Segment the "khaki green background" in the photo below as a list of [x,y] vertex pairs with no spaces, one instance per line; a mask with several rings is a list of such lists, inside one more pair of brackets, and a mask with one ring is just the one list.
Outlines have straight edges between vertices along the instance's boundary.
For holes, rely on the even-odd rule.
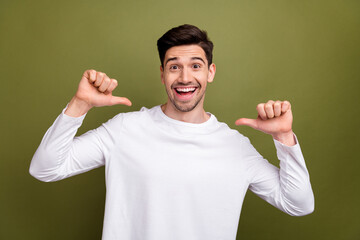
[[170,28],[187,22],[207,30],[215,45],[214,58],[217,68],[215,80],[208,88],[205,107],[223,122],[247,135],[258,150],[273,163],[277,164],[272,138],[247,127],[236,127],[233,122],[240,117],[256,117],[256,104],[271,99],[286,99],[291,101],[294,114],[294,129],[300,141],[311,177],[316,203],[314,214],[303,217],[290,217],[271,206],[250,192],[246,196],[236,239],[360,239],[359,174],[359,143],[360,11],[360,0],[333,0],[311,1],[273,0],[222,1],[208,0],[127,1],[121,0],[93,1],[34,1],[0,0],[0,67],[1,91],[0,134],[1,138],[0,185],[0,239],[101,239],[105,194],[104,167],[56,183],[43,183],[31,177],[28,172],[30,161],[44,133],[74,94],[83,71],[90,68],[105,72],[120,82],[115,94],[132,99],[133,107],[117,106],[93,109],[88,114],[80,133],[96,127],[119,112],[140,110],[141,106],[151,107],[162,103],[167,99],[159,77],[159,63],[155,41]]

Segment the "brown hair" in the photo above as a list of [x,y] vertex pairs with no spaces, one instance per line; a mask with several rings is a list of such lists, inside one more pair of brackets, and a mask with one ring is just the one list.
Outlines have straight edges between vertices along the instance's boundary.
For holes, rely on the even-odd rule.
[[212,63],[212,59],[213,43],[209,39],[206,32],[201,30],[197,27],[189,24],[185,24],[180,26],[173,28],[166,32],[162,37],[158,39],[157,44],[161,65],[163,67],[165,55],[167,50],[174,46],[187,45],[195,44],[200,46],[204,50],[208,63],[208,67]]

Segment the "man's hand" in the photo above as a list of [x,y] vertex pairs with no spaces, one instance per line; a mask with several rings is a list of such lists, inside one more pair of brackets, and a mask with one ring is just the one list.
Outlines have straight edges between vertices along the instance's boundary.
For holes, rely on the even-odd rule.
[[78,89],[75,95],[70,102],[67,109],[66,108],[65,114],[74,117],[78,117],[84,114],[89,111],[93,107],[110,106],[120,104],[131,106],[131,103],[129,99],[122,97],[113,96],[112,91],[116,88],[118,84],[115,79],[111,79],[104,73],[93,70],[86,70],[83,75],[78,87]]
[[240,118],[234,123],[237,125],[244,125],[249,126],[255,129],[271,135],[275,139],[281,142],[286,145],[291,146],[296,144],[292,129],[292,124],[293,118],[291,110],[291,104],[287,101],[273,101],[271,100],[266,103],[261,103],[257,105],[258,116],[257,119]]

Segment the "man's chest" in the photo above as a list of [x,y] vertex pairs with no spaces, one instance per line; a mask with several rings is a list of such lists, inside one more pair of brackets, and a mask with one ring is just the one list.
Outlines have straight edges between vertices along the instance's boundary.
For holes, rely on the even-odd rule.
[[184,138],[174,137],[162,137],[154,138],[145,134],[140,137],[138,136],[120,140],[114,150],[110,153],[110,157],[107,161],[108,169],[108,174],[119,174],[119,171],[134,179],[148,183],[157,184],[170,183],[174,185],[207,187],[205,186],[210,183],[220,186],[227,185],[234,181],[245,181],[245,167],[237,148],[232,147],[227,143],[213,137],[197,136]]

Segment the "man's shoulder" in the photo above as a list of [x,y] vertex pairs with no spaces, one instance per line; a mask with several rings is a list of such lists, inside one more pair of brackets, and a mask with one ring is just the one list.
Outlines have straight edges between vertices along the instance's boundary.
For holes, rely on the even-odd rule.
[[218,128],[217,129],[216,133],[227,138],[230,138],[237,141],[245,141],[249,139],[241,133],[236,129],[231,128],[227,123],[219,121],[217,121]]
[[141,109],[136,111],[132,111],[119,113],[112,118],[111,121],[131,122],[132,121],[143,121],[144,119],[149,117],[149,113],[155,109],[156,107],[149,108],[145,107],[141,107]]

